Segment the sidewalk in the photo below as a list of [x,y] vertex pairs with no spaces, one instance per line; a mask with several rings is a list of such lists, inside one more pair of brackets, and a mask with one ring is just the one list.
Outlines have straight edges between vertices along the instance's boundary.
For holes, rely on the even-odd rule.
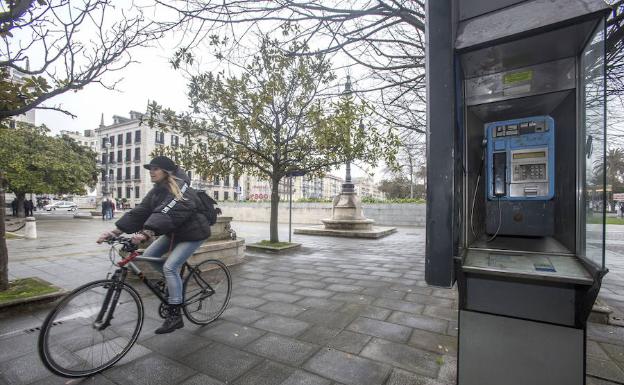
[[[398,233],[379,240],[367,240],[302,236],[292,238],[305,246],[291,255],[250,255],[247,262],[232,268],[234,284],[231,302],[221,320],[201,328],[191,325],[170,335],[156,336],[152,332],[161,322],[156,313],[156,302],[153,296],[144,296],[147,315],[140,339],[124,361],[103,374],[85,381],[63,379],[52,376],[41,366],[36,351],[37,332],[28,329],[39,327],[49,308],[0,315],[0,384],[169,384],[248,384],[443,385],[455,383],[456,353],[456,290],[427,287],[424,278],[425,229],[421,228],[399,228]],[[40,239],[33,241],[9,241],[11,277],[36,275],[69,289],[89,280],[102,278],[110,269],[105,247],[93,244],[95,236],[112,225],[100,220],[38,221]],[[624,384],[624,328],[592,324],[588,327],[588,385]],[[602,291],[624,303],[624,288],[622,284],[624,259],[618,244],[607,257],[612,266]],[[268,238],[268,224],[238,222],[232,225],[239,236],[250,242]],[[287,240],[288,227],[280,225],[281,240]]]

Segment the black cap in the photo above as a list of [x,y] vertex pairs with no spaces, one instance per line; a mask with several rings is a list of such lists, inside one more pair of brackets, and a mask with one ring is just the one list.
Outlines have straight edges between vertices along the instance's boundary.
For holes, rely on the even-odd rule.
[[153,158],[149,164],[144,164],[143,167],[149,169],[152,167],[157,167],[166,171],[175,172],[179,167],[169,158],[165,156],[158,156]]

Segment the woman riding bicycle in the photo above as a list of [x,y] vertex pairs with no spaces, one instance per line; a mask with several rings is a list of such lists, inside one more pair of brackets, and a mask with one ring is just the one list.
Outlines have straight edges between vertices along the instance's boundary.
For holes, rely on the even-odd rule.
[[137,244],[155,237],[159,236],[144,252],[144,256],[149,257],[162,258],[165,253],[171,252],[162,267],[168,290],[168,314],[162,326],[155,331],[156,334],[170,333],[184,326],[181,310],[183,300],[180,270],[184,263],[210,234],[210,224],[204,215],[197,212],[199,203],[196,191],[190,188],[190,181],[186,173],[169,158],[164,156],[157,156],[144,166],[150,173],[151,181],[156,184],[147,194],[140,204],[126,214],[115,223],[116,229],[103,233],[96,242],[101,243],[112,237],[118,236],[123,233],[134,233],[131,240]]

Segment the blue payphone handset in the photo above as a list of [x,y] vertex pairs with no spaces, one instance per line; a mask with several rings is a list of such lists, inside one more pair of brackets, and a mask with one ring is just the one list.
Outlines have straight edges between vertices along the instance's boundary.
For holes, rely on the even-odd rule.
[[486,192],[488,200],[514,201],[551,200],[554,195],[554,183],[555,129],[554,120],[549,116],[535,116],[526,118],[494,122],[485,124],[485,135],[487,139],[487,150],[486,177],[487,187]]

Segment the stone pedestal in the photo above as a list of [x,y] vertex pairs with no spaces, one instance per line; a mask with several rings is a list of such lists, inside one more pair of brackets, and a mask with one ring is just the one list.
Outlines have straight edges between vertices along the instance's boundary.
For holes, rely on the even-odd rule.
[[344,191],[333,199],[332,218],[322,219],[323,226],[314,226],[294,229],[295,234],[319,235],[345,237],[364,238],[379,238],[390,234],[396,231],[396,228],[388,227],[374,227],[374,220],[366,218],[363,214],[361,202],[355,192],[344,192]]

